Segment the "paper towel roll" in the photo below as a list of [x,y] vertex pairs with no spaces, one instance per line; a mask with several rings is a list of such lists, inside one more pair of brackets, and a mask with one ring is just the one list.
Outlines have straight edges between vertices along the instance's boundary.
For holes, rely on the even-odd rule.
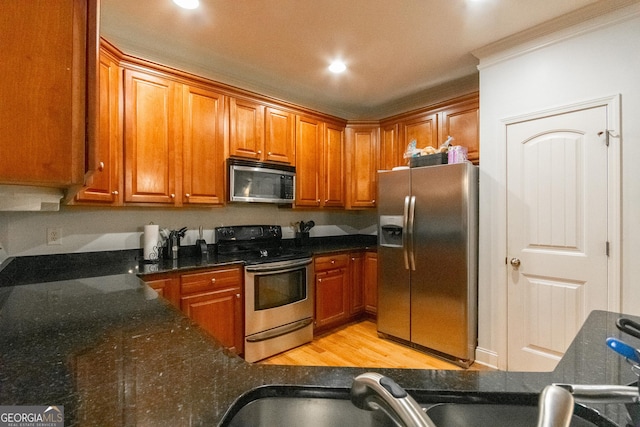
[[158,260],[159,225],[150,224],[144,226],[144,243],[143,252],[144,260]]

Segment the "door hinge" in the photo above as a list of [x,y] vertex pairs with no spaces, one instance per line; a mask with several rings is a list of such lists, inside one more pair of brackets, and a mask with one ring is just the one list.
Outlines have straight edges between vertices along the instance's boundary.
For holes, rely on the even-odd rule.
[[606,241],[606,250],[605,248],[606,256],[609,257],[610,255],[610,242],[608,241]]

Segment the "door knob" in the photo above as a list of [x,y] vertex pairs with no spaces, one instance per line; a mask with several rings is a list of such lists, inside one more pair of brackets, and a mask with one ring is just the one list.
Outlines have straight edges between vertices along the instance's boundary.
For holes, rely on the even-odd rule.
[[521,262],[519,258],[511,258],[510,263],[514,268],[518,268],[520,266]]

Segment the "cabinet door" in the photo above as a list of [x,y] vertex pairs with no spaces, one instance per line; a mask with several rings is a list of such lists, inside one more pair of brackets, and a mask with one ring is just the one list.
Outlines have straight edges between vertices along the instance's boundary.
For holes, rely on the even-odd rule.
[[365,309],[367,313],[375,316],[377,312],[378,277],[377,266],[378,268],[377,257],[377,252],[366,252],[364,262],[364,287]]
[[84,184],[85,162],[85,125],[88,118],[86,104],[87,90],[97,92],[97,88],[87,87],[86,77],[97,67],[95,54],[92,61],[88,61],[87,47],[98,50],[88,40],[97,38],[97,20],[95,12],[97,1],[63,0],[42,0],[38,1],[3,1],[0,16],[0,38],[2,45],[0,92],[0,144],[3,148],[0,158],[0,183],[40,184],[64,187]]
[[349,276],[350,274],[350,304],[349,302],[350,314],[352,317],[357,316],[363,313],[365,309],[364,280],[364,262],[365,258],[363,253],[359,252],[350,253]]
[[327,123],[325,126],[325,131],[323,149],[323,166],[322,170],[323,178],[322,180],[323,184],[321,189],[322,199],[322,206],[327,207],[345,207],[345,145],[344,128],[340,126]]
[[125,202],[148,202],[173,204],[175,199],[176,161],[176,145],[179,123],[176,113],[180,111],[176,85],[172,80],[138,71],[125,70],[125,180]]
[[348,276],[346,267],[322,272],[316,274],[316,312],[315,321],[316,329],[338,325],[345,322],[349,314],[348,303],[349,296],[348,291]]
[[180,308],[180,279],[178,276],[171,274],[160,274],[156,276],[144,277],[143,279],[145,283],[157,292],[161,296],[178,308]]
[[242,307],[242,296],[239,288],[232,288],[224,290],[190,295],[181,297],[181,309],[185,314],[202,328],[209,333],[226,347],[238,354],[243,353],[243,344],[244,338],[243,334]]
[[405,165],[407,161],[404,161],[403,156],[406,146],[401,148],[398,134],[399,124],[392,124],[390,125],[381,126],[381,138],[379,150],[380,154],[379,156],[380,160],[380,169],[385,170],[390,170],[398,166]]
[[320,192],[322,155],[322,141],[323,137],[322,122],[312,118],[301,116],[296,116],[296,195],[295,206],[301,206],[316,207],[320,206]]
[[246,100],[230,98],[230,131],[229,152],[231,156],[236,156],[259,160],[262,159],[262,152],[264,145],[264,106],[254,102]]
[[403,137],[402,146],[405,151],[408,144],[413,140],[416,140],[416,147],[420,149],[429,146],[436,148],[439,146],[438,135],[439,126],[438,125],[438,113],[428,113],[415,118],[403,124]]
[[121,150],[120,99],[121,82],[119,65],[109,56],[101,51],[98,67],[99,74],[98,78],[99,90],[98,135],[95,148],[95,153],[98,164],[97,170],[89,177],[85,186],[75,197],[75,202],[94,202],[115,205],[120,204],[122,199],[120,186]]
[[183,89],[183,141],[182,204],[223,204],[225,199],[224,194],[224,110],[225,96],[209,90],[185,85]]
[[377,145],[378,127],[369,127],[367,128],[348,128],[347,133],[349,141],[348,147],[350,159],[348,168],[347,181],[349,183],[348,202],[348,208],[374,208],[377,191],[377,176],[378,164],[377,160],[378,156]]
[[441,144],[450,136],[454,137],[453,145],[460,145],[466,147],[468,151],[467,158],[475,164],[479,164],[479,108],[477,98],[475,101],[451,107],[441,113]]
[[265,127],[266,133],[265,135],[264,160],[273,161],[291,164],[295,164],[295,146],[294,142],[295,130],[295,116],[291,113],[273,108],[267,107],[265,111]]

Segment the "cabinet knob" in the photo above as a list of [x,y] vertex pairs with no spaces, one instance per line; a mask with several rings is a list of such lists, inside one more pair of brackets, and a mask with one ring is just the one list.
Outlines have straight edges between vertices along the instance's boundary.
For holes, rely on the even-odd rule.
[[263,151],[259,150],[258,149],[257,154],[262,154],[262,152]]
[[211,281],[212,284],[215,284],[216,280],[215,278],[212,278]]
[[116,190],[113,190],[111,194],[115,196],[116,196],[120,193]]
[[171,199],[175,198],[175,194],[173,193],[172,193],[170,194],[170,198],[173,198]]
[[191,197],[190,196],[190,193],[186,193],[185,196],[187,198]]
[[98,171],[102,172],[103,171],[105,166],[104,162],[100,161],[98,167]]
[[270,156],[273,154],[270,152],[268,152],[267,155]]
[[238,300],[241,296],[241,295],[239,292],[237,295],[236,293],[236,298],[238,298]]
[[335,260],[331,259],[333,260],[330,261],[332,265],[335,264]]

